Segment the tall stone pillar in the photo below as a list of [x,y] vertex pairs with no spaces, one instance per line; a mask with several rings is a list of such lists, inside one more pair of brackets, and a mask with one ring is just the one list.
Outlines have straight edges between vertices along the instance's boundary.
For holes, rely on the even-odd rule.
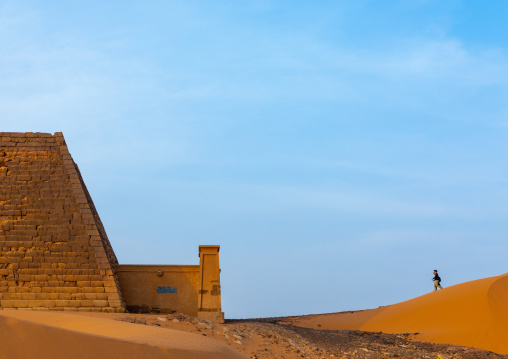
[[220,246],[216,245],[199,245],[200,267],[200,288],[198,298],[198,318],[205,319],[217,323],[224,323],[224,314],[221,309],[221,296],[220,275],[219,254]]

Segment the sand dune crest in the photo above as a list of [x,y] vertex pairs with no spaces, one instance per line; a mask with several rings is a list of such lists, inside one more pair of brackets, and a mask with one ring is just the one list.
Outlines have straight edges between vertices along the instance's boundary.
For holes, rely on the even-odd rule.
[[504,275],[463,283],[421,296],[408,301],[381,308],[353,313],[342,313],[304,317],[291,321],[292,324],[306,327],[328,329],[345,329],[371,331],[381,331],[387,333],[421,333],[417,336],[418,340],[469,346],[492,351],[503,354],[508,353],[508,273]]

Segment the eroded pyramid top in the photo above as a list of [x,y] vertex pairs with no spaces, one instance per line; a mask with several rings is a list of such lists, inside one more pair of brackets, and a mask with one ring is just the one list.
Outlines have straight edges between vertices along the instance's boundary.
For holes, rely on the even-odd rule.
[[75,310],[123,311],[124,305],[114,268],[118,263],[99,216],[77,166],[70,155],[62,133],[18,133],[0,132],[0,291],[2,308],[39,308]]

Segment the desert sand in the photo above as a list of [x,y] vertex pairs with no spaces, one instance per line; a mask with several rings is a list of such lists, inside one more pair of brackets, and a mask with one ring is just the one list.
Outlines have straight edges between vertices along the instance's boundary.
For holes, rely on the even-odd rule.
[[212,339],[185,332],[94,317],[76,315],[54,312],[14,311],[1,311],[0,316],[0,334],[2,341],[0,348],[0,358],[92,358],[96,359],[105,358],[138,358],[203,359],[245,359],[246,357],[225,344]]
[[416,340],[438,343],[446,343],[483,349],[502,354],[508,354],[508,274],[469,282],[445,288],[401,303],[375,309],[355,312],[305,316],[288,319],[285,323],[291,325],[317,329],[342,330],[346,329],[388,333],[420,333],[412,337]]
[[466,359],[495,358],[508,358],[508,343],[508,274],[479,280],[450,287],[404,302],[385,307],[363,311],[280,318],[251,319],[229,321],[225,324],[215,324],[196,318],[179,314],[151,314],[31,311],[0,311],[0,333],[2,340],[0,347],[0,359],[7,358],[111,358],[231,359],[250,358],[259,359],[388,358],[393,357],[417,359],[426,358],[459,358]]
[[92,358],[96,359],[131,358],[149,359],[154,358],[204,358],[299,359],[303,358],[310,359],[380,359],[385,358],[426,359],[430,358],[459,359],[506,359],[508,356],[471,348],[450,345],[411,341],[412,336],[350,330],[334,331],[291,326],[278,323],[289,318],[250,319],[229,321],[225,324],[214,324],[204,320],[181,314],[147,314],[76,312],[65,313],[26,311],[2,311],[0,315],[0,330],[3,338],[0,347],[0,358]]
[[448,359],[504,359],[508,357],[477,349],[441,344],[436,344],[411,341],[409,337],[405,335],[383,334],[358,331],[329,331],[290,326],[277,323],[286,318],[270,318],[235,320],[231,320],[224,324],[215,324],[193,317],[180,314],[135,314],[131,313],[117,314],[80,312],[75,314],[104,318],[137,324],[184,331],[215,339],[228,345],[252,359],[356,359],[384,359],[388,358],[423,359],[435,358]]

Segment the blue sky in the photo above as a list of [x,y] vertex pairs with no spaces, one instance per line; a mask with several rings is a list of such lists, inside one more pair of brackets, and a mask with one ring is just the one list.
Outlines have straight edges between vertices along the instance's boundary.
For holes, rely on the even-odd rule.
[[508,2],[431,1],[256,1],[87,1],[0,1],[0,131],[63,132],[94,200],[121,264],[197,264],[199,244],[221,244],[223,309],[230,318],[306,314],[370,308],[406,300],[432,290],[432,269],[439,268],[445,286],[506,272],[508,197],[508,36],[505,24]]

